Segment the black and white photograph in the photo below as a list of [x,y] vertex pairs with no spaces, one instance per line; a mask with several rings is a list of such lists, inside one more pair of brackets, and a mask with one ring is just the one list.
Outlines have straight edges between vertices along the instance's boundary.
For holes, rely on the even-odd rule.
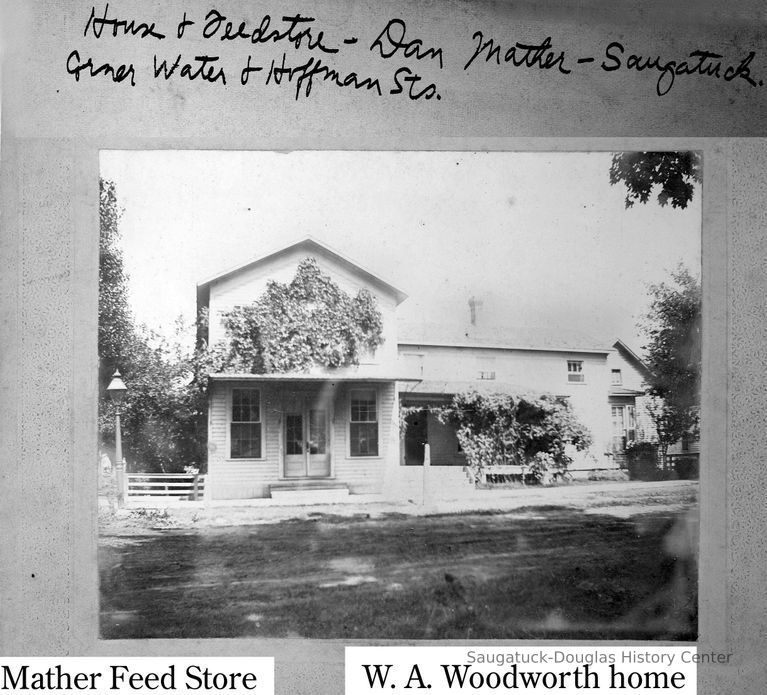
[[697,636],[702,157],[696,151],[564,152],[101,150],[100,173],[98,496],[101,639],[264,637],[367,639],[589,639],[694,640]]

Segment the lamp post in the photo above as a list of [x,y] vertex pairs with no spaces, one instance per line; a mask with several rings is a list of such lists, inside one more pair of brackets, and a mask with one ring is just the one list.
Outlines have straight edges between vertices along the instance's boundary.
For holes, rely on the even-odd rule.
[[121,377],[120,373],[116,370],[106,390],[110,398],[114,402],[116,409],[116,415],[115,438],[116,478],[118,506],[122,507],[124,502],[125,480],[125,468],[123,462],[121,435],[120,407],[127,389]]

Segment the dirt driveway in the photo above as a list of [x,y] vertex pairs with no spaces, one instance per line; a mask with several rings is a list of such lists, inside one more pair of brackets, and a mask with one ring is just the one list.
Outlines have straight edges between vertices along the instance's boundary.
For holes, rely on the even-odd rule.
[[568,637],[611,638],[688,638],[695,633],[696,574],[694,511],[697,506],[697,484],[680,482],[569,487],[506,493],[459,511],[454,501],[445,508],[337,505],[330,508],[218,508],[135,513],[105,518],[100,539],[101,629],[104,638],[264,636],[406,639]]

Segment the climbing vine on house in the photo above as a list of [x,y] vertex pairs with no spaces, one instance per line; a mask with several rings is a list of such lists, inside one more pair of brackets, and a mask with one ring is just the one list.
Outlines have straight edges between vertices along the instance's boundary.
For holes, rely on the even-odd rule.
[[226,343],[214,347],[210,354],[218,369],[255,373],[307,371],[314,367],[338,368],[359,364],[360,357],[366,352],[372,352],[383,342],[381,314],[371,293],[362,288],[353,297],[340,288],[330,277],[322,273],[315,258],[306,258],[298,266],[295,277],[288,283],[269,281],[263,294],[254,303],[236,308],[223,315],[223,322],[227,335]]
[[568,444],[580,452],[590,446],[592,438],[588,430],[577,418],[567,400],[549,395],[536,396],[497,394],[480,394],[475,390],[455,395],[452,403],[439,409],[436,413],[441,422],[456,427],[458,440],[470,466],[478,474],[481,470],[497,465],[526,465],[531,467],[535,476],[541,479],[547,471],[558,472],[565,471],[572,461],[568,453]]

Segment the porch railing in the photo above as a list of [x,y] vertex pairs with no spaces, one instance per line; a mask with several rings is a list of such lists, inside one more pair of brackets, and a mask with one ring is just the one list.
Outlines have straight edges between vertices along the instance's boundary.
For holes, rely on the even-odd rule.
[[529,472],[529,467],[521,465],[495,465],[484,467],[479,471],[479,478],[478,482],[483,485],[495,482],[515,481],[519,480],[524,486],[525,478]]
[[202,501],[204,497],[206,480],[206,475],[184,474],[132,474],[126,474],[125,489],[125,501],[149,497],[159,501],[161,497],[170,500]]

